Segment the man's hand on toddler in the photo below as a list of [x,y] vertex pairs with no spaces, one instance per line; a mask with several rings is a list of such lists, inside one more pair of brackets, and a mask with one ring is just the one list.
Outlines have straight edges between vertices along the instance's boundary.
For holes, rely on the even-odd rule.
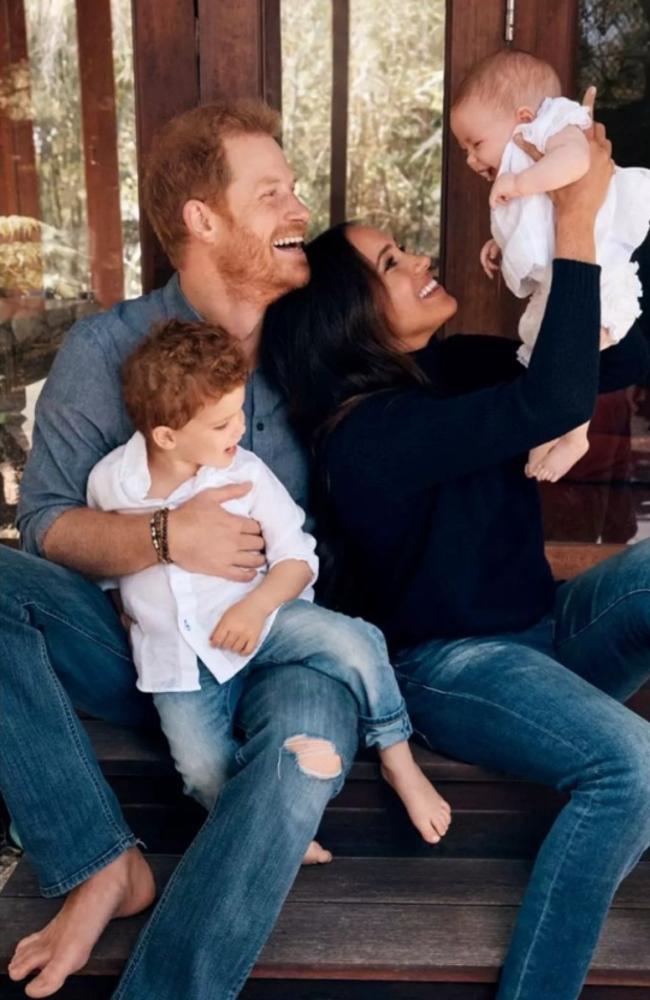
[[249,595],[229,608],[219,621],[210,637],[211,645],[238,653],[242,655],[250,655],[254,650],[259,640],[267,615],[266,610],[260,606],[254,595]]
[[498,176],[494,182],[490,191],[489,200],[490,208],[494,208],[500,204],[505,204],[511,200],[522,195],[518,188],[518,182],[517,175],[511,172],[507,172]]
[[501,252],[499,247],[494,239],[489,239],[483,246],[480,253],[480,262],[488,278],[492,280],[499,269],[501,260]]

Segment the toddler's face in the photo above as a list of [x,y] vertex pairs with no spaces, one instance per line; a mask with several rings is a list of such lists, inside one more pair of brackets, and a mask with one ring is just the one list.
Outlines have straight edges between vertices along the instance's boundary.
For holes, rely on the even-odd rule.
[[475,98],[471,98],[452,110],[450,124],[453,133],[466,155],[467,164],[473,170],[490,182],[494,181],[506,146],[518,121],[515,113],[507,113]]
[[245,387],[241,386],[216,401],[208,400],[193,418],[179,430],[174,431],[177,457],[187,462],[221,468],[227,468],[234,459],[237,445],[245,432],[245,420],[243,409],[245,394]]

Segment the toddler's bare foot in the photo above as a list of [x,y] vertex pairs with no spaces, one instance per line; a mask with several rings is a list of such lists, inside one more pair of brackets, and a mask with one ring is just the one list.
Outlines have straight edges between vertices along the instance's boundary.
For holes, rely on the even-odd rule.
[[400,761],[397,767],[385,757],[396,747],[392,747],[382,752],[381,772],[384,778],[402,800],[412,822],[425,841],[432,844],[438,843],[446,833],[451,822],[451,810],[449,805],[439,794],[413,759],[408,749],[409,761]]
[[38,969],[40,974],[25,987],[27,997],[39,998],[50,996],[61,988],[68,976],[80,970],[88,961],[94,946],[111,919],[130,916],[147,908],[155,899],[155,884],[150,867],[138,849],[132,848],[70,892],[57,915],[42,930],[23,939],[18,944],[8,969],[10,978],[17,982]]
[[587,452],[589,445],[586,439],[573,439],[568,436],[560,438],[534,470],[532,474],[538,481],[558,482]]
[[332,856],[331,852],[325,849],[316,841],[312,841],[309,846],[303,859],[302,865],[311,865],[326,864],[332,861]]

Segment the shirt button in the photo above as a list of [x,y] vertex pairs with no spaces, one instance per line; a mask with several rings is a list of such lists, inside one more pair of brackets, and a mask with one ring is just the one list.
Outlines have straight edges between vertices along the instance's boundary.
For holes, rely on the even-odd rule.
[[258,421],[256,425],[256,429],[259,431],[263,431],[265,426],[263,422],[262,421]]

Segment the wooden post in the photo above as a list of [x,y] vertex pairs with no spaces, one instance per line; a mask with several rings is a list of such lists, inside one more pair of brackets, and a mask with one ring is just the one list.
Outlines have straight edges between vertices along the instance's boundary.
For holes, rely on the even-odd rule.
[[[479,263],[481,245],[490,237],[487,183],[467,168],[463,155],[449,129],[449,107],[459,83],[478,60],[505,47],[504,32],[505,3],[478,3],[474,0],[454,0],[447,7],[446,53],[445,58],[446,79],[442,211],[441,273],[446,286],[459,300],[459,312],[446,326],[446,334],[460,331],[488,333],[516,334],[517,319],[522,307],[499,278],[492,282],[485,277]],[[569,93],[573,93],[573,74],[577,30],[578,0],[519,0],[515,8],[514,46],[528,50],[553,63]]]
[[281,102],[280,0],[240,0],[236,4],[217,0],[198,0],[200,61],[200,87],[201,101],[221,99],[260,98],[280,110]]
[[347,158],[349,83],[349,55],[350,9],[349,0],[332,0],[332,44],[333,48],[332,65],[331,148],[330,187],[330,225],[334,225],[346,220]]
[[[154,132],[176,114],[199,103],[198,60],[194,0],[134,0],[133,6],[136,107],[139,176],[141,182],[146,158]],[[165,282],[173,269],[157,240],[141,206],[140,223],[143,291],[149,291]]]
[[[0,114],[0,215],[40,219],[39,189],[31,115],[30,71],[23,0],[0,0],[0,88],[7,102]],[[2,281],[4,292],[42,292],[42,266],[31,262],[28,286],[13,289]],[[16,240],[40,244],[40,236],[34,238],[23,232],[17,234]]]
[[117,144],[118,140],[112,41],[112,30],[110,0],[95,0],[91,5],[85,0],[76,0],[78,42],[88,227],[91,268],[91,288],[102,306],[109,307],[124,297],[124,280],[118,156]]

